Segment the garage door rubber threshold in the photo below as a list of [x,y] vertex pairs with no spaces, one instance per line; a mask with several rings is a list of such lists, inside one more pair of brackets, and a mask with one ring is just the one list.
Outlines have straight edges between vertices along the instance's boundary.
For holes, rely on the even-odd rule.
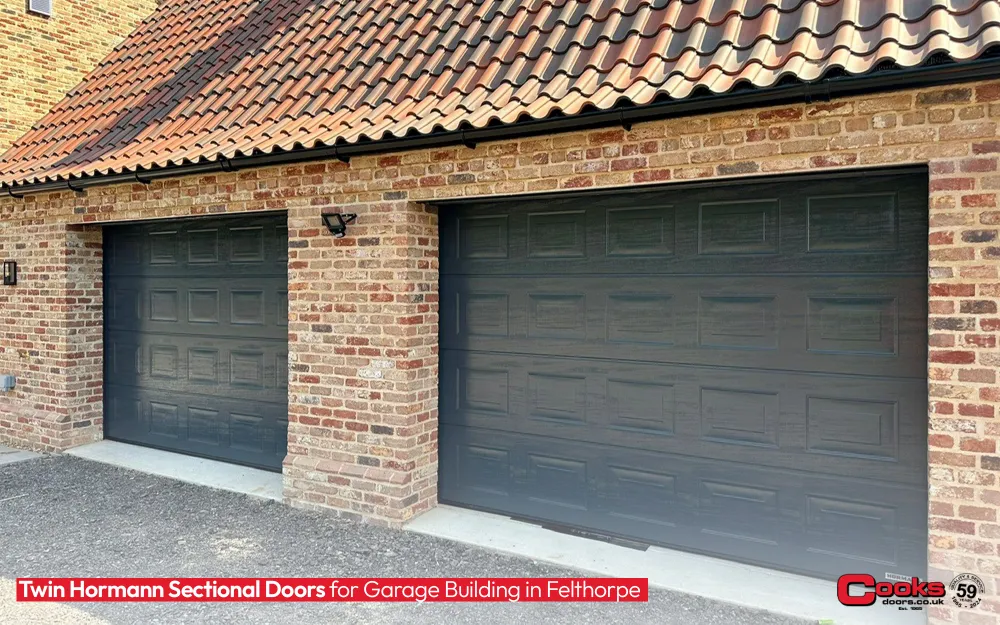
[[837,625],[925,625],[927,616],[923,611],[901,612],[895,606],[847,607],[837,602],[835,582],[654,546],[642,550],[547,529],[535,523],[516,520],[506,516],[445,505],[441,505],[408,522],[406,530],[563,566],[596,576],[648,578],[651,587],[689,594],[815,621],[831,621]]
[[282,474],[223,462],[108,440],[70,449],[64,453],[77,457],[194,484],[282,502],[283,480]]

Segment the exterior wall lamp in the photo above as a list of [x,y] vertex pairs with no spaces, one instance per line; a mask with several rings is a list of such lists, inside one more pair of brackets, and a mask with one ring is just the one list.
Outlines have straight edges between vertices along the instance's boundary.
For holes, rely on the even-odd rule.
[[345,237],[347,225],[352,222],[357,218],[357,214],[339,213],[323,213],[322,216],[323,221],[327,228],[335,238],[341,238]]
[[3,285],[11,286],[17,284],[17,265],[16,261],[10,260],[5,260],[3,263]]

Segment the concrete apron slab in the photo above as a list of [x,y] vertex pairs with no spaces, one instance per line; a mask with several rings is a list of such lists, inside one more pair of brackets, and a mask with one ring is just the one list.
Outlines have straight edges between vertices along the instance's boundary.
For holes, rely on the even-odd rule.
[[4,465],[40,457],[42,455],[34,452],[21,450],[0,445],[0,465]]
[[113,441],[106,440],[68,450],[65,454],[203,486],[240,493],[282,502],[283,482],[281,474],[243,466]]
[[651,547],[644,551],[556,532],[499,515],[442,505],[423,514],[407,524],[405,530],[452,540],[568,567],[600,576],[648,578],[651,586],[802,618],[842,625],[922,625],[926,623],[926,611],[900,611],[896,606],[846,607],[837,602],[835,583],[705,556],[656,547]]

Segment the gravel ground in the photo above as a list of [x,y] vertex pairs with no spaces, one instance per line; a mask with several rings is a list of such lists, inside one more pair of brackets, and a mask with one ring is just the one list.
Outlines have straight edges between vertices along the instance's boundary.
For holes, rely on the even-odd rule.
[[299,510],[273,502],[187,484],[62,455],[0,465],[0,623],[95,624],[171,623],[256,624],[282,623],[319,624],[561,623],[689,625],[806,625],[803,621],[691,596],[654,590],[646,604],[386,604],[382,603],[258,604],[133,603],[15,604],[11,579],[31,576],[96,577],[396,577],[519,577],[580,575],[573,571],[435,538],[335,519],[324,513]]

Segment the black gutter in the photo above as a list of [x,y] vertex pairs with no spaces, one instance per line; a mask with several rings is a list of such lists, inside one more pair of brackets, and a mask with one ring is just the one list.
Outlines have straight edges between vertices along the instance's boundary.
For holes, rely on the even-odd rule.
[[860,76],[845,76],[824,79],[813,83],[799,83],[733,93],[699,96],[647,105],[612,109],[483,128],[452,131],[434,134],[290,151],[274,154],[253,155],[118,174],[79,177],[72,180],[0,187],[1,193],[15,197],[23,194],[70,190],[81,192],[87,187],[133,182],[148,183],[157,179],[331,159],[349,161],[350,157],[418,149],[462,145],[471,146],[483,142],[614,126],[629,128],[636,123],[661,119],[802,102],[828,101],[835,97],[962,83],[997,78],[1000,74],[1000,55],[970,61],[883,71]]

